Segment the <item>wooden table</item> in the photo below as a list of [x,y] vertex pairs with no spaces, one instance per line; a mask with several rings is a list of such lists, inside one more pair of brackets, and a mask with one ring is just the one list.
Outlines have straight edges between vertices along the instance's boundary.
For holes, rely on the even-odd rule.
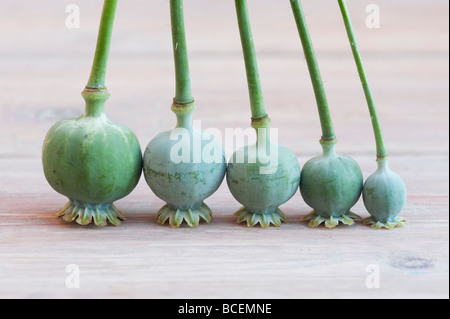
[[[404,178],[409,190],[408,203],[402,215],[409,220],[405,228],[388,231],[375,231],[365,226],[311,229],[298,220],[310,211],[298,192],[283,208],[289,221],[280,228],[260,229],[236,224],[233,214],[240,206],[229,193],[225,183],[207,202],[215,213],[213,223],[193,229],[173,229],[155,224],[155,214],[163,203],[152,194],[143,179],[131,195],[116,203],[129,219],[119,227],[83,227],[57,219],[54,214],[67,200],[52,190],[44,178],[40,159],[42,142],[48,129],[58,120],[79,115],[83,112],[83,101],[80,95],[90,71],[102,1],[79,0],[81,29],[66,28],[66,4],[58,1],[27,1],[1,0],[0,8],[0,298],[410,298],[449,298],[449,269],[448,2],[444,0],[380,0],[381,29],[367,29],[365,8],[371,1],[349,1],[391,154],[391,168]],[[107,105],[108,117],[135,130],[143,148],[158,133],[173,127],[175,120],[169,108],[174,89],[168,1],[128,0],[119,4],[107,83],[112,96]],[[314,97],[288,1],[270,0],[249,0],[267,108],[275,128],[279,128],[279,141],[296,152],[301,165],[320,152],[320,132]],[[201,120],[202,128],[248,128],[250,115],[244,69],[234,9],[232,1],[186,0],[186,15],[193,87],[198,106],[194,117]],[[373,138],[368,113],[336,2],[331,0],[305,0],[304,4],[322,70],[339,141],[338,151],[355,157],[367,177],[376,169]],[[80,272],[80,289],[70,289],[65,285],[70,264],[77,265]],[[381,288],[369,289],[366,282],[374,269],[379,271]],[[369,216],[360,201],[354,211],[365,217]]]

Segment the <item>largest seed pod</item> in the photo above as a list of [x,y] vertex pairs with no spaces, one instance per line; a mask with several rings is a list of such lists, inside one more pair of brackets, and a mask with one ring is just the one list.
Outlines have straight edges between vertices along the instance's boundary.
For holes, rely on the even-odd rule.
[[170,0],[173,43],[176,77],[176,95],[171,109],[177,115],[177,125],[174,129],[162,133],[157,136],[148,144],[144,156],[144,175],[149,186],[156,195],[167,203],[157,214],[157,221],[162,224],[168,221],[172,227],[180,227],[184,221],[191,227],[198,226],[201,219],[210,222],[212,217],[212,211],[203,201],[209,197],[218,189],[224,178],[227,166],[223,147],[214,137],[194,128],[192,121],[193,113],[196,107],[192,96],[191,89],[184,20],[183,0]]
[[105,102],[110,96],[105,86],[105,76],[114,19],[117,4],[117,0],[106,0],[104,4],[95,58],[90,79],[82,95],[86,102],[86,109],[84,114],[78,118],[63,120],[55,124],[48,133],[44,141],[42,159],[45,176],[51,186],[58,192],[68,197],[70,201],[56,214],[69,222],[75,221],[82,225],[89,225],[92,221],[98,226],[106,226],[108,221],[114,225],[119,225],[125,218],[112,203],[128,195],[136,186],[141,175],[142,167],[142,156],[139,143],[133,132],[125,126],[114,123],[107,118],[104,112]]
[[354,225],[354,220],[359,217],[350,211],[360,198],[363,186],[363,174],[358,164],[350,157],[335,153],[335,147],[337,143],[322,79],[303,10],[299,0],[290,0],[300,36],[316,97],[322,130],[322,137],[320,141],[323,149],[323,154],[310,160],[304,165],[300,187],[301,194],[306,203],[314,209],[311,213],[302,220],[309,221],[310,227],[317,227],[324,222],[327,228],[334,228],[341,222],[348,225]]

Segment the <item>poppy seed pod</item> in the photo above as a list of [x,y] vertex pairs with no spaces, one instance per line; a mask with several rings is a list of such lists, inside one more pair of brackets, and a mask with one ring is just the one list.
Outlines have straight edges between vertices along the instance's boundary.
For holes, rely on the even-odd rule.
[[161,133],[148,144],[144,156],[144,172],[147,183],[151,189],[156,195],[167,203],[157,214],[157,220],[161,225],[168,221],[171,227],[180,227],[184,221],[191,227],[198,226],[201,219],[209,223],[212,217],[212,211],[203,201],[210,196],[219,188],[225,176],[227,166],[223,147],[214,137],[193,128],[192,119],[196,106],[192,96],[184,17],[183,0],[170,0],[170,7],[172,30],[172,37],[175,67],[176,94],[171,108],[177,118],[177,125],[175,129]]
[[370,225],[375,229],[385,228],[390,229],[403,226],[407,220],[398,216],[406,203],[407,193],[405,184],[400,177],[389,169],[388,164],[388,153],[385,145],[377,109],[375,103],[365,70],[348,9],[345,0],[338,0],[352,51],[358,71],[365,95],[370,115],[376,143],[378,168],[376,172],[368,178],[364,185],[363,194],[364,203],[371,216],[364,221],[365,224]]
[[235,0],[236,9],[246,70],[252,117],[252,126],[257,132],[257,140],[256,144],[243,147],[234,153],[229,163],[227,178],[229,189],[237,201],[245,206],[236,212],[238,223],[247,222],[248,227],[252,227],[258,224],[265,228],[271,225],[278,226],[287,219],[278,207],[286,202],[295,194],[298,187],[300,176],[300,168],[295,154],[290,150],[271,141],[269,127],[271,122],[269,116],[266,114],[255,50],[246,0]]
[[363,175],[359,166],[353,159],[347,156],[340,155],[335,152],[335,144],[331,143],[321,142],[324,150],[323,155],[310,160],[304,165],[300,185],[300,190],[303,198],[308,205],[315,210],[303,219],[310,222],[310,227],[316,227],[325,222],[326,227],[332,228],[336,226],[341,222],[347,225],[353,225],[355,220],[358,216],[349,211],[356,204],[360,197],[363,185]]
[[278,226],[285,220],[285,216],[278,207],[287,202],[297,191],[300,178],[300,168],[297,158],[294,153],[285,147],[266,140],[271,145],[266,148],[266,143],[261,143],[261,137],[256,144],[247,146],[240,149],[235,152],[229,163],[227,177],[228,186],[234,198],[245,206],[235,213],[237,214],[239,223],[246,221],[249,227],[259,224],[264,228],[271,225]]
[[[71,201],[57,214],[69,222],[75,221],[82,225],[88,225],[93,221],[98,226],[106,226],[108,220],[112,225],[119,225],[121,220],[126,220],[112,203],[128,195],[136,186],[141,175],[142,163],[142,157],[139,143],[133,132],[124,126],[111,122],[100,109],[104,101],[98,98],[92,103],[90,94],[84,94],[88,104],[86,113],[79,118],[60,121],[52,127],[45,139],[42,156],[45,176],[50,185],[59,193],[68,197]],[[106,97],[103,93],[97,96]]]
[[212,217],[212,211],[203,201],[214,193],[220,186],[224,178],[227,166],[223,148],[219,142],[204,132],[192,127],[192,113],[196,105],[192,104],[184,105],[185,110],[181,112],[180,107],[172,107],[178,118],[178,126],[173,130],[161,133],[150,142],[144,154],[144,175],[148,185],[156,196],[168,203],[157,213],[157,221],[163,225],[167,220],[172,227],[179,227],[184,221],[191,227],[199,225],[200,219],[210,222]]
[[304,13],[299,0],[290,0],[306,59],[317,103],[322,131],[322,139],[320,140],[323,150],[322,156],[311,159],[304,166],[300,183],[300,191],[306,203],[315,210],[301,220],[309,222],[309,227],[317,227],[323,223],[329,228],[334,228],[341,222],[347,225],[352,225],[359,216],[349,211],[360,199],[363,183],[363,176],[358,164],[349,157],[337,154],[334,149],[337,143],[323,82]]
[[387,157],[378,160],[378,170],[365,181],[363,192],[363,200],[366,208],[372,216],[363,222],[368,225],[372,225],[373,228],[378,229],[383,227],[389,229],[402,226],[406,220],[399,216],[406,202],[407,192],[405,184],[400,177],[389,169]]
[[119,225],[125,218],[112,203],[126,196],[136,187],[142,172],[142,156],[139,143],[133,132],[124,126],[114,123],[107,118],[104,112],[104,106],[106,101],[110,96],[105,86],[105,76],[117,0],[106,0],[104,4],[95,57],[89,82],[82,95],[86,102],[86,112],[79,118],[63,120],[54,125],[47,134],[43,146],[42,159],[45,177],[51,186],[58,192],[70,199],[69,203],[56,214],[69,222],[75,221],[82,225],[89,225],[92,221],[98,226],[106,226],[108,221],[114,225]]

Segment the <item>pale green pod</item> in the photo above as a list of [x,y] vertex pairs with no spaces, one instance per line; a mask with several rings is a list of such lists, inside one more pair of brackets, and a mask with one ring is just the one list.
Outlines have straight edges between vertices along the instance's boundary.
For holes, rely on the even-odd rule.
[[403,226],[406,220],[398,216],[406,205],[407,195],[407,190],[404,182],[401,177],[389,169],[387,158],[381,158],[377,160],[378,164],[378,168],[376,172],[367,179],[364,185],[363,194],[363,200],[366,208],[372,217],[365,219],[365,224],[372,225],[373,228],[378,229],[383,227],[389,229]]
[[259,223],[262,227],[268,227],[272,224],[276,226],[280,226],[281,222],[285,221],[285,217],[279,207],[293,197],[298,188],[301,173],[299,164],[297,158],[294,153],[285,147],[271,142],[267,152],[262,142],[256,144],[243,147],[234,153],[229,163],[227,177],[227,181],[230,191],[237,201],[245,206],[237,212],[238,222],[242,222],[246,221],[249,227],[251,227]]
[[192,113],[195,105],[192,103],[192,109],[186,113],[173,109],[177,113],[178,124],[175,129],[161,133],[149,143],[144,154],[144,175],[147,183],[156,196],[165,201],[167,205],[160,209],[157,215],[157,221],[163,225],[167,220],[172,227],[179,227],[184,221],[191,227],[199,225],[200,219],[210,222],[213,214],[210,209],[203,201],[209,197],[220,187],[225,175],[227,166],[223,146],[213,136],[192,127]]
[[357,42],[355,33],[348,8],[345,0],[338,0],[352,51],[358,71],[365,95],[372,123],[377,151],[377,155],[378,169],[373,175],[369,177],[364,186],[363,197],[365,205],[369,212],[372,216],[364,221],[365,224],[370,225],[375,229],[385,228],[390,229],[403,226],[406,221],[404,218],[398,217],[406,202],[407,193],[405,184],[399,176],[391,171],[388,166],[388,153],[385,145],[378,113],[363,63],[362,57]]
[[270,141],[269,126],[271,121],[265,109],[261,85],[248,8],[246,0],[235,0],[236,11],[246,71],[252,118],[252,127],[256,129],[258,135],[256,144],[244,147],[236,151],[230,160],[227,178],[229,188],[234,197],[244,206],[235,214],[239,223],[246,221],[248,226],[252,227],[258,224],[265,228],[271,225],[280,226],[286,219],[283,213],[278,207],[288,201],[296,192],[300,177],[300,168],[295,154],[288,149]]
[[195,109],[195,103],[192,97],[184,17],[183,0],[170,0],[172,35],[175,69],[176,93],[172,107],[172,111],[176,114],[178,123],[175,129],[160,134],[149,143],[144,154],[144,175],[149,186],[156,195],[167,203],[157,214],[157,221],[163,225],[167,220],[172,227],[179,227],[185,222],[191,227],[199,225],[201,218],[209,223],[212,217],[212,210],[203,202],[217,190],[223,181],[227,167],[224,149],[220,143],[211,136],[201,131],[194,129],[192,123],[192,116]]
[[321,141],[324,151],[323,155],[309,160],[304,166],[302,170],[302,177],[300,183],[300,190],[304,201],[315,210],[305,217],[303,221],[310,221],[310,227],[317,227],[324,222],[327,228],[334,228],[341,222],[347,225],[354,225],[354,219],[359,217],[350,211],[353,206],[357,203],[360,197],[363,186],[363,174],[358,164],[352,158],[335,153],[335,142],[329,143]]

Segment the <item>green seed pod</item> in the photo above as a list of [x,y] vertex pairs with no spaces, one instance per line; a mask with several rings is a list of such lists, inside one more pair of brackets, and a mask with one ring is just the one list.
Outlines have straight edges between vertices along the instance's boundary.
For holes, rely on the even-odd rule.
[[259,224],[264,228],[274,225],[279,227],[287,219],[278,207],[288,201],[295,194],[298,187],[300,176],[300,169],[297,158],[293,152],[286,148],[270,141],[269,127],[271,122],[265,110],[264,102],[260,80],[248,9],[246,0],[235,0],[236,10],[246,70],[252,117],[252,126],[257,132],[257,141],[255,145],[247,146],[236,151],[230,161],[227,176],[228,187],[237,201],[245,206],[236,212],[239,223],[246,221],[249,228]]
[[376,143],[378,168],[376,172],[368,178],[364,186],[363,195],[364,204],[372,216],[363,221],[367,225],[371,225],[375,229],[385,228],[390,229],[403,226],[406,221],[404,218],[398,217],[406,202],[407,193],[405,184],[399,176],[391,171],[388,166],[388,153],[385,145],[378,113],[363,63],[362,58],[357,42],[353,26],[345,0],[338,0],[341,11],[354,58],[366,98],[367,103],[372,123]]
[[103,8],[96,51],[90,78],[82,95],[86,102],[86,110],[82,117],[60,121],[50,129],[44,141],[42,158],[45,177],[55,190],[70,199],[69,203],[56,214],[69,222],[75,221],[82,225],[88,225],[93,221],[98,226],[106,226],[108,221],[114,225],[119,225],[125,218],[112,203],[126,196],[137,186],[142,170],[142,155],[138,140],[132,131],[125,127],[111,122],[104,113],[104,106],[106,101],[110,96],[105,86],[105,77],[113,26],[117,4],[117,0],[105,0]]
[[303,48],[316,98],[322,131],[322,138],[320,142],[323,148],[323,155],[312,159],[304,165],[300,187],[300,191],[306,203],[315,209],[302,220],[309,221],[310,227],[317,227],[324,222],[327,228],[334,228],[341,222],[351,226],[359,216],[349,211],[360,199],[363,183],[363,175],[357,163],[352,159],[346,156],[339,155],[335,152],[336,138],[323,82],[303,9],[299,0],[290,0]]
[[233,155],[229,163],[227,177],[227,181],[229,189],[236,200],[245,206],[236,213],[239,223],[246,221],[249,227],[254,226],[259,223],[263,228],[268,227],[272,224],[279,227],[285,219],[284,215],[278,207],[290,200],[296,192],[298,188],[300,177],[300,167],[297,158],[294,153],[285,147],[274,143],[270,143],[270,151],[266,155],[266,150],[264,146],[257,142],[256,144],[244,147],[236,151]]
[[193,128],[192,121],[193,113],[196,107],[192,96],[186,38],[183,0],[170,0],[172,35],[175,68],[176,94],[172,106],[172,110],[177,116],[177,127],[173,130],[162,133],[156,137],[149,143],[144,155],[144,172],[146,180],[149,186],[156,195],[167,203],[157,214],[157,221],[163,225],[167,220],[172,227],[180,227],[184,220],[191,227],[198,226],[201,218],[210,223],[212,216],[211,210],[203,201],[214,193],[222,183],[226,172],[226,161],[223,148],[220,143],[210,136]]
[[407,196],[407,192],[405,184],[400,177],[389,169],[387,158],[382,158],[378,160],[378,170],[365,181],[363,192],[363,199],[366,208],[372,217],[365,220],[365,224],[370,225],[376,229],[384,227],[389,229],[402,226],[406,220],[404,218],[398,217],[402,210],[406,202]]
[[352,158],[335,153],[335,143],[328,144],[322,141],[324,152],[322,156],[311,159],[304,165],[300,185],[300,190],[303,198],[308,205],[314,209],[312,213],[305,217],[304,221],[310,221],[310,227],[316,227],[324,222],[327,227],[331,228],[336,226],[341,222],[348,225],[354,225],[353,219],[358,217],[349,211],[357,202],[360,198],[363,185],[363,175],[359,166]]
[[85,92],[84,96],[87,102],[87,109],[85,114],[78,118],[60,121],[51,128],[44,142],[42,157],[45,175],[49,183],[56,191],[70,199],[70,203],[59,212],[58,216],[63,216],[66,221],[70,222],[75,221],[83,226],[89,224],[93,221],[98,226],[105,226],[108,219],[113,225],[118,225],[124,218],[112,203],[126,196],[136,187],[140,177],[142,166],[142,157],[139,143],[133,132],[124,126],[111,122],[102,111],[104,100],[108,96],[106,92],[89,94]]
[[195,107],[194,103],[184,106],[184,112],[180,112],[180,107],[172,107],[178,118],[178,126],[173,130],[164,132],[155,137],[148,145],[144,154],[144,173],[147,183],[155,195],[168,203],[157,213],[157,221],[163,225],[167,220],[172,227],[178,227],[185,221],[191,227],[198,226],[201,218],[210,223],[212,216],[211,210],[203,201],[217,191],[225,176],[227,166],[223,148],[221,144],[211,136],[202,131],[197,130],[192,127],[192,113]]

